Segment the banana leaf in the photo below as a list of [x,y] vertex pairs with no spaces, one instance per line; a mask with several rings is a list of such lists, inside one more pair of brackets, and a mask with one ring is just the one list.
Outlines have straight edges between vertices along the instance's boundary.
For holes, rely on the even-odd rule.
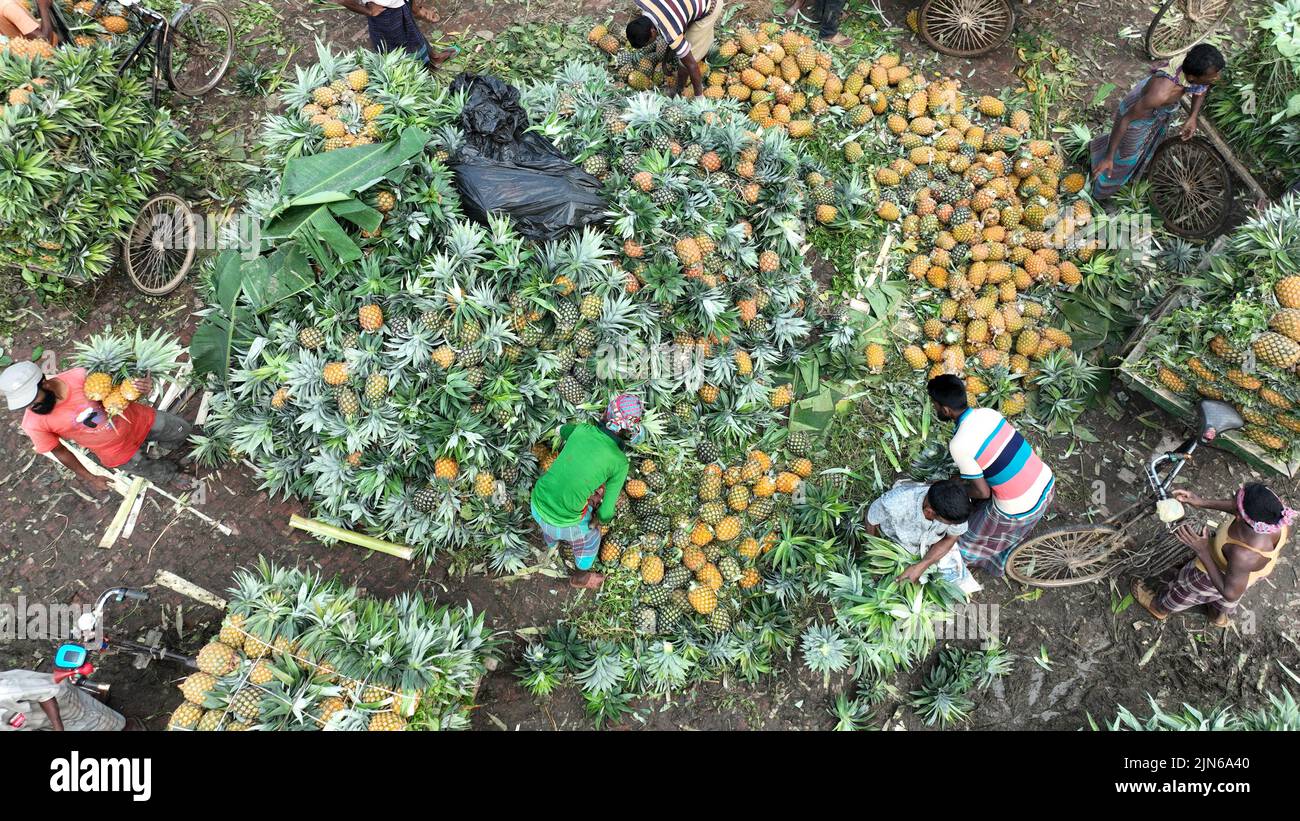
[[793,404],[791,409],[789,426],[790,432],[807,431],[817,436],[823,433],[835,417],[837,404],[848,395],[848,390],[841,385],[822,382],[820,390],[811,396],[806,397]]
[[281,187],[281,199],[287,207],[317,205],[350,199],[355,192],[362,191],[389,177],[390,173],[420,153],[431,137],[416,127],[405,129],[396,142],[346,148],[293,159],[286,164]]
[[251,317],[251,312],[239,305],[239,298],[244,289],[245,277],[257,277],[266,275],[267,259],[243,260],[237,251],[228,250],[221,253],[215,263],[212,279],[215,304],[193,334],[190,345],[190,356],[196,375],[212,374],[220,377],[225,382],[232,350],[241,326]]
[[214,305],[197,329],[191,340],[190,352],[196,373],[217,375],[225,382],[235,341],[251,339],[255,333],[249,326],[254,316],[279,302],[313,286],[315,278],[307,257],[300,249],[292,246],[252,260],[243,259],[237,251],[225,251],[217,258],[213,274]]

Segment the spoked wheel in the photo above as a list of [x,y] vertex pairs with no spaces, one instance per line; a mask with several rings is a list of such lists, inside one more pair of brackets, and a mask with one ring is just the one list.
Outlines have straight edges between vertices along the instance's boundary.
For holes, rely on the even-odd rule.
[[1128,542],[1122,530],[1098,525],[1098,527],[1068,527],[1052,531],[1024,542],[1013,549],[1007,559],[1006,572],[1018,582],[1039,587],[1066,587],[1092,582],[1104,577],[1112,567],[1111,556]]
[[150,295],[164,295],[175,289],[185,277],[193,261],[197,239],[197,225],[193,212],[184,200],[172,194],[163,194],[154,197],[142,207],[132,225],[124,246],[124,262],[129,277],[139,290]]
[[1152,59],[1167,59],[1187,51],[1214,31],[1226,17],[1231,9],[1234,0],[1164,0],[1148,29],[1145,40],[1146,50]]
[[170,86],[179,93],[193,97],[201,96],[215,87],[227,70],[233,57],[234,30],[226,10],[212,3],[200,3],[176,22],[167,41],[165,59]]
[[1176,136],[1166,140],[1157,150],[1150,163],[1147,173],[1152,204],[1169,231],[1183,237],[1201,239],[1213,236],[1221,231],[1228,218],[1233,197],[1233,180],[1226,163],[1212,145],[1199,137],[1184,141]]
[[960,57],[970,57],[982,55],[1006,43],[1014,30],[1015,12],[1011,0],[926,0],[919,13],[919,31],[923,40],[932,48],[944,54]]

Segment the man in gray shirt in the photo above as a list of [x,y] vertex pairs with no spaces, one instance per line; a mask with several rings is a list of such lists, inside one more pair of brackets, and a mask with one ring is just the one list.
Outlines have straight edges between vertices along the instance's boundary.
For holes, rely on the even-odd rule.
[[965,483],[953,480],[944,480],[930,485],[910,482],[900,482],[872,503],[867,514],[867,529],[870,534],[882,536],[913,552],[919,558],[900,577],[916,582],[933,566],[941,577],[966,589],[965,579],[970,578],[958,551],[952,549],[961,535],[965,533],[972,506]]

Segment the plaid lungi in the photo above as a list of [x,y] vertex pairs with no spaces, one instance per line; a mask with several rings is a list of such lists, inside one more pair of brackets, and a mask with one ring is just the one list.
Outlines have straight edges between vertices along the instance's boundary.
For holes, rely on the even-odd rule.
[[584,511],[583,519],[575,525],[558,526],[547,523],[540,516],[535,506],[531,508],[532,517],[538,525],[548,549],[554,548],[560,542],[568,543],[573,549],[575,564],[579,570],[588,570],[593,566],[598,553],[601,541],[601,531],[590,525],[591,513],[594,508],[589,505]]
[[1053,501],[1055,489],[1051,487],[1035,512],[1020,518],[1012,518],[1000,512],[991,500],[980,505],[970,517],[967,532],[959,538],[957,545],[962,555],[971,565],[997,576],[1003,575],[1007,556],[1032,530],[1043,517]]
[[1192,559],[1183,566],[1176,578],[1163,587],[1157,594],[1155,601],[1157,608],[1167,613],[1177,612],[1202,604],[1210,604],[1217,610],[1225,612],[1235,608],[1237,603],[1224,600],[1223,595],[1214,585],[1207,574],[1197,566],[1197,559]]
[[427,62],[429,58],[429,45],[416,23],[410,3],[409,2],[400,7],[387,9],[378,15],[367,17],[368,29],[373,49],[381,53],[403,48],[419,59]]

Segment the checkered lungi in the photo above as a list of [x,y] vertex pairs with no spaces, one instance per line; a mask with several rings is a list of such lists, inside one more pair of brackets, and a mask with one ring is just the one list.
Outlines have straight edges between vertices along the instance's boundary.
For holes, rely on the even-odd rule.
[[957,544],[962,556],[971,565],[997,576],[1003,575],[1007,556],[1033,529],[1043,517],[1054,499],[1055,488],[1051,487],[1035,512],[1021,518],[1011,518],[1001,513],[991,500],[979,505],[968,521],[968,530],[959,540]]
[[1164,586],[1156,595],[1155,602],[1158,609],[1167,613],[1177,612],[1202,604],[1208,604],[1222,613],[1236,608],[1237,602],[1224,601],[1223,594],[1214,585],[1207,574],[1197,566],[1197,559],[1192,559],[1183,566],[1176,578]]
[[579,570],[591,570],[599,551],[602,536],[599,528],[591,527],[590,520],[595,506],[589,503],[583,512],[583,518],[576,524],[564,526],[556,526],[543,521],[535,507],[531,508],[532,517],[538,525],[547,548],[551,549],[561,542],[569,543],[573,551],[575,564]]
[[410,2],[398,8],[389,8],[377,15],[367,17],[368,31],[374,51],[382,53],[399,49],[404,49],[420,60],[427,62],[429,58],[429,44],[417,25]]

